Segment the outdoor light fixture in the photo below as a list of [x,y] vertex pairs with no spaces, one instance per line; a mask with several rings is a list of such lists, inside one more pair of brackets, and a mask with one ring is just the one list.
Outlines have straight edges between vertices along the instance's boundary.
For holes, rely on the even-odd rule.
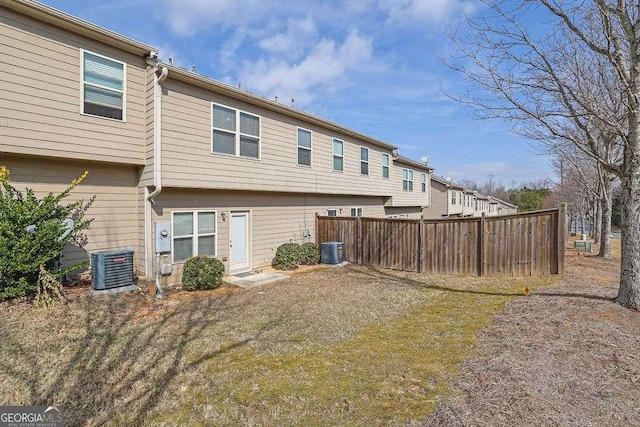
[[223,212],[222,211],[221,216],[222,221],[226,221],[226,212]]

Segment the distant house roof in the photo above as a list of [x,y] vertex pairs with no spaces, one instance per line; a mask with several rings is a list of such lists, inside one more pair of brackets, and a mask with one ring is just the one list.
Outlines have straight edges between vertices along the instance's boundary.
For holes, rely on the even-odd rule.
[[407,165],[407,166],[411,166],[430,173],[433,171],[433,168],[429,166],[419,162],[403,156],[397,155],[399,156],[394,157],[394,162],[395,162]]
[[445,178],[440,176],[433,175],[431,179],[448,187],[467,191],[462,186],[455,183],[456,182],[449,181]]
[[493,196],[490,196],[490,198],[494,200],[498,203],[512,208],[516,209],[519,207],[515,205]]

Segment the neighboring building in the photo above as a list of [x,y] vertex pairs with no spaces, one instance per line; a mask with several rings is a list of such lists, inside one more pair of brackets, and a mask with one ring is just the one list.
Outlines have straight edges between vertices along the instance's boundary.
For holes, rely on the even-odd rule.
[[518,208],[517,206],[505,201],[492,196],[491,197],[492,201],[496,204],[496,211],[497,215],[503,215],[514,214],[518,213]]
[[474,215],[474,208],[475,204],[476,192],[468,189],[464,189],[463,194],[463,208],[462,217],[469,217]]
[[474,211],[474,216],[482,216],[482,214],[488,215],[489,211],[489,197],[481,194],[476,194],[475,198]]
[[423,218],[428,219],[437,219],[445,217],[459,217],[463,216],[465,203],[469,200],[465,198],[465,191],[463,187],[454,183],[447,179],[433,175],[431,178],[431,204],[422,210]]
[[61,189],[87,169],[90,176],[72,192],[72,197],[96,198],[87,215],[94,219],[84,250],[68,250],[66,262],[88,260],[90,252],[129,247],[135,248],[138,272],[151,276],[154,270],[153,225],[160,221],[172,224],[172,252],[162,261],[174,264],[173,282],[179,280],[181,263],[195,254],[216,256],[224,262],[228,273],[241,272],[270,264],[280,243],[315,241],[315,215],[398,217],[419,218],[424,208],[430,205],[432,168],[397,155],[397,147],[315,116],[158,61],[156,49],[30,0],[0,0],[0,34],[3,44],[0,102],[0,163],[8,167],[17,186],[34,188],[40,194]]

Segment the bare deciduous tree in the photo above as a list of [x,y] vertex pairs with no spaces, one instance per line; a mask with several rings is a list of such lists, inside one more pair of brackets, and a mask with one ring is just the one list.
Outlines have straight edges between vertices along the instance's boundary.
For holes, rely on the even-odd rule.
[[[622,252],[620,286],[616,302],[640,310],[640,2],[627,0],[541,0],[537,2],[509,2],[501,0],[479,0],[484,6],[477,15],[468,18],[469,33],[452,35],[463,56],[446,61],[447,65],[463,74],[469,84],[467,92],[456,98],[474,107],[479,117],[511,120],[517,132],[539,141],[572,144],[605,171],[619,176],[623,198],[622,219]],[[603,152],[605,146],[613,147],[609,153]]]

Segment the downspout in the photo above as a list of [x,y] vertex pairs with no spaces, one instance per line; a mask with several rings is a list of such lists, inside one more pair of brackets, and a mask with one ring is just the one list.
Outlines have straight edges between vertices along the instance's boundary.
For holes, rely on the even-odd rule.
[[168,69],[165,67],[160,67],[161,71],[159,77],[157,73],[158,66],[156,64],[154,71],[154,190],[148,195],[147,200],[152,204],[154,204],[153,198],[160,194],[162,190],[162,159],[161,155],[162,143],[162,94],[161,85],[166,79],[168,75]]
[[[152,206],[154,202],[153,198],[160,194],[162,190],[162,176],[161,153],[162,116],[161,103],[162,99],[161,84],[167,77],[169,70],[165,67],[159,67],[157,61],[149,61],[149,65],[153,65],[153,74],[154,78],[153,91],[153,106],[154,110],[153,123],[153,161],[154,173],[153,182],[154,190],[150,191],[149,186],[145,186],[144,192],[145,202],[145,265],[146,275],[149,276],[153,269],[151,254],[152,250]],[[156,265],[156,283],[157,293],[161,295],[161,289],[159,286],[159,261]],[[160,75],[156,72],[161,69]]]

